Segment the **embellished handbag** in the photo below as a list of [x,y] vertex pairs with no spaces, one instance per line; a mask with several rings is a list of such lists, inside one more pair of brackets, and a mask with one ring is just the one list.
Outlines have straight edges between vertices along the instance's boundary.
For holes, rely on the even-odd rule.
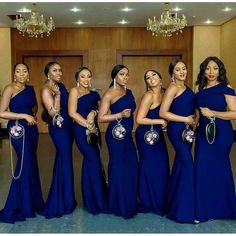
[[55,114],[52,120],[53,127],[54,126],[61,128],[63,124],[64,119],[63,118],[60,114],[61,113],[56,113],[58,114]]
[[87,143],[91,145],[96,146],[98,143],[99,145],[99,138],[97,134],[93,132],[92,132],[88,129],[86,129],[86,131]]
[[[11,167],[12,177],[16,180],[20,178],[22,172],[24,159],[24,155],[25,139],[25,129],[22,125],[18,123],[18,120],[16,120],[14,125],[9,129],[10,153],[11,163]],[[15,176],[14,174],[13,159],[12,148],[11,139],[20,140],[20,138],[23,138],[21,161],[20,168],[18,176]]]
[[144,138],[145,142],[149,145],[155,145],[156,143],[159,139],[159,137],[160,137],[158,132],[153,129],[153,125],[152,124],[150,130],[149,130],[144,134]]
[[126,134],[126,130],[124,126],[121,124],[122,118],[121,119],[117,119],[117,125],[114,126],[112,130],[112,134],[115,139],[120,140],[124,139]]
[[182,134],[182,138],[183,142],[188,143],[193,143],[193,142],[195,138],[195,133],[192,128],[189,124],[186,124],[186,126],[185,130],[183,130]]
[[205,129],[206,135],[207,140],[209,144],[213,144],[215,140],[216,132],[216,130],[215,117],[210,117],[209,120],[210,118],[210,122],[207,124]]

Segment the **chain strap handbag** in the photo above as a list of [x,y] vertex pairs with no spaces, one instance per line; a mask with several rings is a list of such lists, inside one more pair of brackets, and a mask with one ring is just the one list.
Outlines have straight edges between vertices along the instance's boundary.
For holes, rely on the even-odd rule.
[[182,134],[182,138],[183,142],[188,143],[193,143],[193,142],[195,138],[195,133],[192,128],[189,124],[185,124],[186,126],[187,127],[183,130]]
[[[18,120],[16,120],[14,125],[11,128],[10,126],[9,134],[10,152],[11,163],[11,167],[12,177],[16,180],[20,178],[22,172],[24,159],[24,155],[25,141],[25,129],[22,125],[18,123]],[[16,177],[14,174],[13,158],[12,149],[12,143],[11,145],[12,139],[14,139],[20,141],[21,137],[23,139],[21,157],[21,161],[19,173]]]
[[155,145],[157,141],[158,141],[160,136],[158,132],[153,129],[153,125],[152,124],[150,130],[149,130],[144,134],[144,138],[145,142],[149,145]]
[[114,126],[112,130],[112,134],[114,138],[118,140],[122,140],[124,139],[126,134],[126,130],[124,126],[121,124],[122,118],[121,119],[117,119],[117,125]]
[[205,130],[207,141],[209,144],[213,144],[215,140],[216,134],[216,130],[215,117],[210,117],[210,119],[209,117],[210,121],[206,126]]

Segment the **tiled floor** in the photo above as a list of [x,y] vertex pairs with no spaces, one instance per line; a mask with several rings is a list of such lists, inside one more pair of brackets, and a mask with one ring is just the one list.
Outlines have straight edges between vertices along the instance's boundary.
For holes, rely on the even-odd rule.
[[[80,189],[80,178],[82,159],[81,155],[74,144],[73,148],[75,189],[76,198],[78,205],[76,209],[72,214],[64,216],[60,218],[52,219],[48,220],[41,216],[34,218],[28,219],[24,222],[18,222],[12,225],[0,223],[0,233],[236,233],[236,220],[216,220],[195,225],[189,224],[180,224],[163,217],[151,213],[145,214],[137,214],[134,218],[127,220],[111,215],[100,214],[95,217],[82,208],[82,201]],[[48,135],[46,134],[41,134],[40,137],[38,151],[38,158],[42,188],[43,192],[44,198],[47,196],[51,179],[54,157],[54,147]],[[9,154],[9,140],[6,138],[0,138],[0,208],[3,208],[5,200],[8,193],[9,186],[11,179],[11,175]],[[231,154],[231,158],[236,184],[236,142],[233,146]],[[108,160],[105,142],[103,142],[102,154],[105,168],[107,167],[107,162]],[[171,166],[173,162],[173,151],[172,146],[168,143],[170,159]]]

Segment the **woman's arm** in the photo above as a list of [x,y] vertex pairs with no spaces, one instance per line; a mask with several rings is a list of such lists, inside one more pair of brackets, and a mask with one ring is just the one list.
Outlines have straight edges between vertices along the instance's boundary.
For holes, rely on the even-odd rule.
[[131,113],[131,109],[125,109],[121,112],[114,114],[108,114],[109,112],[112,99],[112,97],[111,93],[106,92],[103,96],[101,102],[101,104],[98,115],[98,121],[102,123],[104,123],[114,121],[118,119],[122,119],[120,118],[125,117],[127,118],[130,117]]
[[161,125],[164,127],[166,127],[167,123],[164,119],[153,119],[147,118],[147,115],[153,102],[153,96],[152,94],[147,92],[147,93],[144,94],[141,100],[139,107],[137,111],[136,120],[137,124],[148,125],[160,124]]
[[160,109],[160,116],[165,119],[170,121],[183,122],[190,124],[191,124],[194,122],[193,117],[193,115],[191,115],[187,117],[177,115],[169,111],[171,105],[176,95],[178,94],[179,90],[177,86],[173,84],[170,84],[169,88],[166,91],[164,95]]
[[70,90],[68,102],[68,108],[69,116],[77,123],[82,126],[87,128],[89,125],[88,121],[84,118],[78,113],[77,112],[78,93],[75,87]]
[[236,96],[226,95],[225,94],[226,104],[227,102],[228,111],[222,112],[209,109],[210,108],[202,107],[200,108],[203,115],[203,116],[210,117],[214,117],[219,118],[225,120],[227,120],[236,119]]
[[51,92],[48,88],[44,87],[41,92],[41,95],[42,101],[50,116],[53,117],[60,111],[60,92],[57,92],[57,94],[54,90],[55,94],[53,97],[52,90]]
[[13,94],[13,90],[11,86],[12,85],[7,85],[9,86],[6,86],[2,94],[2,96],[0,106],[0,118],[10,120],[24,119],[30,124],[28,125],[32,125],[36,123],[37,123],[34,118],[33,116],[27,114],[21,113],[16,113],[8,111],[9,106],[10,102],[10,100]]

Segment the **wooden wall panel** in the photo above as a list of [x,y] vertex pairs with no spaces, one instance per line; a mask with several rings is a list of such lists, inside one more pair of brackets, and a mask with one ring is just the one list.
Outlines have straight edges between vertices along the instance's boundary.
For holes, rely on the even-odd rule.
[[[119,27],[121,28],[58,28],[48,37],[35,39],[21,36],[16,29],[12,29],[11,35],[12,45],[12,64],[13,64],[20,60],[17,56],[17,51],[31,50],[38,51],[44,50],[59,51],[67,50],[74,51],[87,51],[88,57],[86,65],[93,71],[93,79],[92,83],[93,87],[101,88],[101,96],[109,85],[111,80],[111,71],[114,65],[117,64],[117,52],[121,50],[126,51],[132,50],[153,51],[160,51],[167,55],[167,60],[171,52],[175,52],[179,50],[185,52],[185,58],[188,68],[188,79],[187,83],[191,88],[192,82],[192,44],[193,32],[192,27],[188,27],[183,30],[183,33],[177,36],[175,35],[169,38],[165,38],[160,36],[154,37],[144,28],[139,27],[133,28]],[[138,66],[130,67],[130,73],[133,74],[143,76],[143,72],[138,70]],[[159,62],[161,65],[161,72],[165,75],[164,68],[167,61]],[[153,62],[148,61],[143,63],[150,66],[156,65],[155,58]],[[148,58],[147,57],[137,59],[139,64]],[[127,65],[131,65],[130,61],[125,59],[124,61]],[[134,93],[138,95],[139,91],[134,87]],[[106,126],[102,124],[102,131],[104,131]],[[134,60],[134,66],[136,63]]]

